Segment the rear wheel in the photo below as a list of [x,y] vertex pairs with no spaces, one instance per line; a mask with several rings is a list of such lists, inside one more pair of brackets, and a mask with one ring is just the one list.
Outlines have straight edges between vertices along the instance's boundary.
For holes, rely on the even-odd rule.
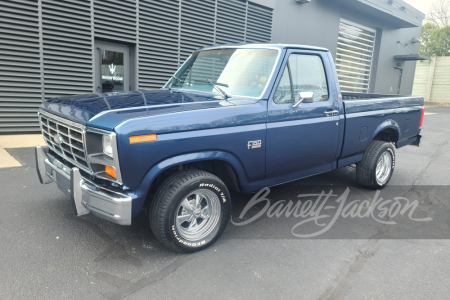
[[198,251],[207,247],[214,243],[221,235],[226,227],[230,216],[230,198],[229,193],[224,183],[217,177],[210,173],[198,170],[187,170],[175,174],[170,177],[160,186],[150,207],[150,223],[152,230],[157,238],[167,247],[172,250],[178,252],[193,252]]
[[366,151],[361,162],[358,163],[356,171],[358,183],[366,187],[374,189],[380,189],[387,185],[393,173],[395,165],[395,151],[394,147],[391,143],[383,141],[375,140],[371,144]]

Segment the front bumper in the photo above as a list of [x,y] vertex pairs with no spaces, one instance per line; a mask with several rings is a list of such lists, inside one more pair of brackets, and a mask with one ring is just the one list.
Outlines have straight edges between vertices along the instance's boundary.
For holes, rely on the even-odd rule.
[[39,146],[35,148],[36,160],[36,167],[39,179],[42,184],[55,182],[60,190],[64,192],[66,195],[70,196],[77,216],[79,216],[91,213],[103,219],[122,225],[130,225],[132,216],[132,199],[127,195],[99,186],[85,178],[81,176],[80,170],[76,167],[72,168],[68,167],[56,157],[49,153],[48,148]]

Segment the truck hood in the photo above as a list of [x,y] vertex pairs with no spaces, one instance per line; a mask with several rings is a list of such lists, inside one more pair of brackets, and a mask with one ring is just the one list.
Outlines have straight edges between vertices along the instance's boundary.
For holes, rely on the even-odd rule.
[[[220,95],[215,95],[210,93],[182,90],[154,90],[152,91],[146,91],[98,94],[88,94],[48,99],[42,105],[42,109],[48,112],[84,125],[110,130],[125,121],[133,118],[195,110],[214,108],[225,106],[235,105],[237,99],[230,99],[226,100]],[[240,104],[247,104],[257,102],[255,99],[239,100]]]

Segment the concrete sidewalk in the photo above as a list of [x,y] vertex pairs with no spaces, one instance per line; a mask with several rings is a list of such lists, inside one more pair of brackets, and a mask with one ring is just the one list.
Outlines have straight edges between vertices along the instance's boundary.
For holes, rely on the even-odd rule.
[[34,147],[39,145],[44,146],[46,145],[43,138],[41,134],[23,134],[21,135],[0,135],[0,168],[22,167],[22,165],[12,156],[4,148],[25,148]]

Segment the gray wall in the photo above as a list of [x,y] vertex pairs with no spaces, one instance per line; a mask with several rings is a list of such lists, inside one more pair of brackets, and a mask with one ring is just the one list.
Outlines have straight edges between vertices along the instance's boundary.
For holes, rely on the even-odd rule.
[[[409,43],[413,37],[419,38],[420,36],[421,28],[417,27],[415,28],[396,29],[388,28],[384,28],[382,34],[382,41],[380,47],[378,67],[376,78],[375,93],[389,93],[392,81],[393,70],[394,66],[403,69],[402,79],[400,91],[400,94],[407,95],[411,95],[413,84],[416,65],[416,61],[405,61],[407,62],[395,61],[393,58],[394,55],[404,55],[418,52],[418,43],[415,44]],[[400,44],[396,42],[399,41],[404,45],[407,43],[406,49]]]
[[319,1],[315,1],[305,4],[298,4],[293,0],[278,0],[274,12],[272,34],[272,42],[277,43],[287,43],[309,45],[324,47],[330,50],[334,57],[336,50],[341,9],[339,5],[335,2]]
[[[417,53],[419,44],[410,44],[411,39],[415,37],[419,39],[421,30],[420,24],[423,14],[405,4],[409,13],[408,18],[412,16],[419,16],[414,18],[419,24],[412,24],[384,12],[378,11],[371,6],[362,4],[355,0],[336,1],[330,0],[314,0],[310,3],[299,4],[294,0],[278,0],[275,7],[272,34],[272,43],[286,43],[310,45],[328,48],[335,59],[340,18],[344,18],[363,25],[377,29],[377,38],[372,69],[370,92],[387,94],[391,93],[392,80],[395,66],[403,69],[400,93],[410,95],[412,90],[415,68],[415,62],[402,62],[393,60],[394,55]],[[408,42],[406,49],[396,42],[401,41],[403,45]],[[411,26],[411,28],[398,28],[401,26]],[[392,10],[399,9],[392,6]]]

